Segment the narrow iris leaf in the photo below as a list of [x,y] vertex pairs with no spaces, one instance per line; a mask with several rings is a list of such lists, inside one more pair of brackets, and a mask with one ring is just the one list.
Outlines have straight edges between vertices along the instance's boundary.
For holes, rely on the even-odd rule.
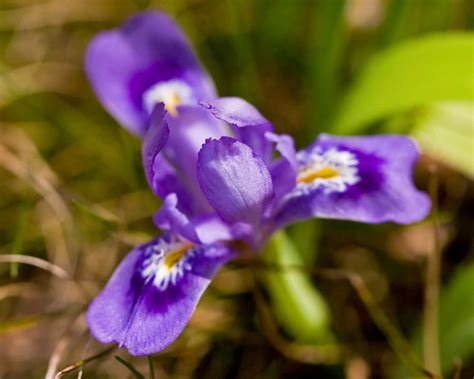
[[328,120],[332,113],[339,87],[340,71],[346,39],[344,28],[344,19],[346,4],[346,0],[320,0],[315,8],[314,17],[314,35],[311,42],[312,44],[309,56],[309,66],[311,68],[308,92],[312,95],[312,122],[313,128],[309,128],[309,137],[314,138],[316,131],[320,132],[328,130]]
[[436,34],[425,37],[410,40],[396,45],[374,56],[359,75],[358,79],[350,90],[342,104],[338,117],[332,130],[342,134],[351,134],[362,133],[367,126],[382,119],[411,109],[415,107],[439,101],[458,100],[474,100],[474,81],[472,77],[472,56],[474,49],[474,33],[447,33],[442,35]]
[[329,311],[326,303],[322,296],[310,280],[309,275],[295,268],[303,265],[303,261],[292,242],[284,232],[278,232],[269,242],[263,254],[264,260],[282,269],[274,271],[270,270],[264,275],[266,285],[276,317],[286,332],[299,341],[307,343],[314,343],[327,341],[330,335],[329,324]]

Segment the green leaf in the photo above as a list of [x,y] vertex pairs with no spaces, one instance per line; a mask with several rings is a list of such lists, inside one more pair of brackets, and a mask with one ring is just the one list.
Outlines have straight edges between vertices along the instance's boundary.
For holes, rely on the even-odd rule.
[[[447,376],[453,369],[453,363],[457,357],[463,361],[467,362],[474,357],[474,298],[471,293],[474,287],[474,263],[462,267],[455,273],[453,278],[441,295],[440,304],[439,324],[440,342],[440,361],[443,374]],[[421,350],[421,332],[419,327],[413,339],[413,344],[419,353]],[[409,377],[405,367],[400,366],[395,372],[394,378],[405,378]]]
[[457,100],[474,100],[474,78],[473,73],[474,33],[447,33],[436,34],[414,39],[398,44],[379,53],[373,57],[362,71],[344,100],[339,111],[332,132],[344,134],[355,134],[361,132],[372,123],[408,110],[435,102]]
[[459,357],[465,362],[474,357],[474,297],[471,295],[474,287],[474,264],[471,263],[458,270],[451,282],[442,295],[440,305],[440,336],[441,358],[441,365],[443,373],[447,373],[451,371],[453,367],[453,362],[455,358]]
[[422,150],[439,159],[443,162],[471,177],[474,178],[474,169],[472,137],[474,136],[474,102],[462,102],[460,103],[443,103],[434,105],[428,108],[418,119],[411,133],[418,140],[422,147]]
[[327,342],[330,336],[329,325],[329,312],[328,307],[323,297],[311,282],[309,275],[295,268],[297,266],[304,266],[303,261],[292,242],[284,232],[279,232],[272,237],[264,251],[263,258],[269,263],[283,269],[280,270],[269,270],[264,276],[266,286],[274,312],[280,324],[286,332],[298,341],[308,343]]

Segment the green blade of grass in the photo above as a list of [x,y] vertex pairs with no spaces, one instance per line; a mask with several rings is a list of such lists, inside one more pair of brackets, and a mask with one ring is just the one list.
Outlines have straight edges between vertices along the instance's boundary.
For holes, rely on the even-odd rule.
[[148,360],[150,375],[150,379],[155,379],[155,375],[153,362],[152,357],[153,356],[149,355],[147,356]]
[[145,376],[139,372],[137,368],[135,368],[135,366],[121,357],[117,355],[114,355],[115,359],[125,366],[128,370],[129,369],[132,374],[138,379],[145,379]]
[[308,86],[308,92],[311,97],[310,109],[312,113],[312,127],[307,130],[308,136],[312,138],[318,133],[329,129],[328,120],[331,116],[334,107],[339,85],[340,71],[345,43],[344,14],[346,0],[322,0],[317,3],[314,14],[314,26],[312,45],[310,49],[308,68],[310,68]]
[[[31,206],[29,201],[25,198],[21,203],[18,214],[18,219],[15,233],[12,245],[12,255],[22,254],[27,229],[30,209]],[[19,262],[10,262],[10,274],[12,278],[16,278],[18,275]]]

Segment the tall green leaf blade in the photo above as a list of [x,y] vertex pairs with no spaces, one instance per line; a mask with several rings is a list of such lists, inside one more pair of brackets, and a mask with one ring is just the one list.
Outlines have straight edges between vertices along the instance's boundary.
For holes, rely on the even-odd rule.
[[350,90],[342,104],[332,131],[343,134],[355,134],[361,132],[370,124],[385,118],[421,105],[426,105],[434,102],[454,100],[474,100],[474,33],[435,34],[410,40],[396,45],[381,52],[372,58],[360,74],[358,79]]
[[330,338],[329,323],[329,312],[328,307],[323,297],[310,281],[309,275],[294,267],[303,266],[303,262],[291,240],[284,232],[278,232],[269,242],[263,254],[264,260],[282,269],[267,272],[264,278],[274,312],[280,324],[288,334],[300,342],[309,343],[327,342]]
[[[345,10],[347,5],[345,0],[320,0],[315,8],[314,17],[314,29],[310,47],[309,59],[311,70],[309,73],[308,90],[312,97],[311,102],[315,108],[312,114],[312,120],[311,124],[316,126],[318,132],[324,131],[333,112],[339,88],[341,67],[343,60],[343,54],[347,37],[345,33],[344,22]],[[314,139],[316,132],[315,128],[310,128],[308,137]]]

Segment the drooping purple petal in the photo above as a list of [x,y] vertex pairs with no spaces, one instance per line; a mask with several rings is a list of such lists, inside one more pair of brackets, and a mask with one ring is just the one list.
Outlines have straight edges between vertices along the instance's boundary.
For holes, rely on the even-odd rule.
[[213,99],[216,95],[213,83],[196,58],[184,34],[171,18],[164,14],[157,12],[143,12],[132,17],[120,28],[100,33],[93,39],[88,48],[86,56],[86,72],[93,88],[100,101],[118,122],[131,131],[138,135],[143,135],[146,129],[149,113],[144,103],[144,93],[157,83],[173,80],[180,80],[191,88],[194,99]]
[[166,254],[166,246],[170,246],[170,238],[160,237],[149,243],[141,246],[132,251],[117,268],[106,286],[91,304],[87,313],[87,322],[92,333],[102,343],[116,342],[126,346],[131,355],[147,355],[161,351],[175,340],[188,322],[202,294],[219,268],[232,257],[232,252],[221,244],[188,246],[183,256],[172,268],[177,270],[174,279],[158,280],[166,275],[159,269]]
[[210,204],[227,223],[244,223],[256,227],[260,226],[264,213],[271,203],[273,196],[273,188],[270,174],[264,162],[252,152],[248,146],[232,138],[223,137],[219,140],[209,139],[204,145],[199,153],[198,168],[198,176],[201,187]]
[[215,117],[232,125],[238,140],[250,146],[255,153],[266,163],[270,163],[272,148],[271,143],[265,137],[265,133],[274,131],[271,123],[265,118],[261,114],[254,106],[242,99],[237,97],[223,97],[208,101],[200,101],[200,104],[211,112]]
[[412,223],[421,220],[427,216],[430,210],[430,200],[427,194],[416,189],[412,177],[414,166],[419,156],[418,148],[411,139],[403,136],[393,135],[362,137],[338,137],[322,134],[315,143],[307,149],[299,153],[300,161],[300,169],[309,163],[312,157],[322,163],[330,155],[337,158],[338,154],[348,162],[348,167],[337,169],[343,174],[328,180],[320,178],[308,187],[301,183],[287,196],[286,201],[275,220],[275,227],[280,227],[291,222],[312,217],[341,219],[372,223],[381,223],[391,221],[402,224]]

